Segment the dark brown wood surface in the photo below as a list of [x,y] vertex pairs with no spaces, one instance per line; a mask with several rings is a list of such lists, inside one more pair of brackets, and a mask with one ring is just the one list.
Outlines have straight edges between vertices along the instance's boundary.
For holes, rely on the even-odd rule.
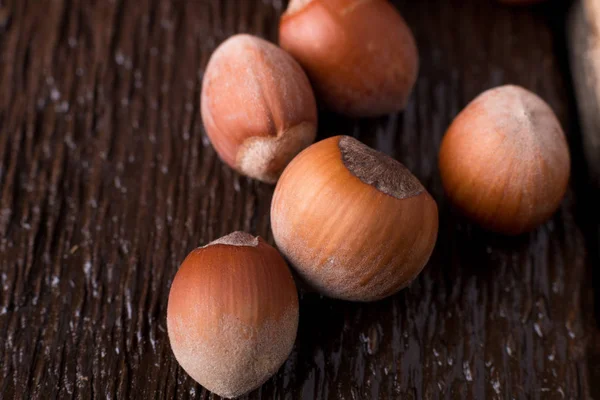
[[[167,339],[165,316],[169,285],[181,261],[191,249],[238,228],[270,239],[269,210],[273,188],[236,175],[217,158],[203,132],[199,110],[199,91],[203,69],[214,46],[235,32],[251,32],[276,41],[278,17],[286,4],[281,0],[0,0],[0,399],[76,398],[119,399],[212,398],[177,366]],[[409,289],[378,303],[358,304],[330,300],[304,292],[301,297],[301,320],[295,349],[279,373],[249,398],[338,399],[396,398],[409,399],[573,399],[597,396],[600,379],[594,283],[598,281],[598,196],[588,186],[564,38],[564,19],[569,1],[557,0],[531,8],[509,8],[488,0],[403,0],[396,3],[416,35],[422,63],[418,84],[404,113],[371,120],[349,120],[323,112],[320,116],[320,138],[335,134],[350,134],[402,161],[423,181],[440,205],[440,231],[436,250],[424,272]],[[437,148],[447,125],[460,109],[482,90],[504,83],[518,83],[540,94],[554,108],[567,132],[573,155],[573,181],[567,197],[553,219],[532,233],[512,239],[485,233],[454,213],[444,199],[436,164]]]

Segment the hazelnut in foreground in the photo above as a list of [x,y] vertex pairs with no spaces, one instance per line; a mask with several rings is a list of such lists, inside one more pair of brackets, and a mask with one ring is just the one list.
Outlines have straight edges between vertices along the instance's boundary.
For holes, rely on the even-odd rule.
[[570,171],[570,156],[565,136],[558,120],[551,108],[537,95],[518,86],[508,85],[486,91],[473,100],[453,121],[442,141],[439,157],[439,167],[444,188],[449,199],[456,208],[488,230],[506,234],[520,234],[531,230],[548,219],[560,205],[567,188]]
[[418,180],[402,164],[348,136],[337,136],[315,143],[297,156],[287,167],[276,186],[271,211],[272,230],[278,247],[304,279],[312,286],[324,294],[336,298],[357,301],[373,301],[391,295],[409,284],[419,273],[427,262],[434,248],[438,229],[438,213],[436,203]]
[[280,48],[260,38],[240,33],[230,38],[220,45],[211,56],[204,74],[201,97],[202,118],[208,137],[222,160],[242,174],[269,183],[274,183],[290,160],[299,152],[313,142],[316,134],[317,118],[316,102],[308,78],[295,60]]
[[280,21],[279,36],[280,46],[294,56],[307,72],[314,86],[318,98],[331,110],[354,117],[376,116],[399,111],[404,109],[416,80],[418,72],[418,53],[413,35],[400,14],[387,0],[291,0]]
[[278,252],[260,238],[241,232],[234,232],[190,253],[176,274],[169,295],[167,318],[168,333],[172,349],[178,362],[189,375],[207,389],[223,397],[232,398],[242,395],[258,387],[275,373],[287,358],[295,341],[298,323],[298,299],[295,284],[286,263]]

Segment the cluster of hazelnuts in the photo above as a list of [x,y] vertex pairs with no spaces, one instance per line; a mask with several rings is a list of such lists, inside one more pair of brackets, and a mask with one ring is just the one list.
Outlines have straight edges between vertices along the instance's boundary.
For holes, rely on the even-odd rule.
[[[277,185],[271,207],[271,224],[278,251],[260,238],[238,231],[192,251],[180,267],[170,289],[167,318],[169,338],[178,363],[199,383],[223,397],[237,397],[259,386],[278,370],[289,354],[296,338],[299,308],[295,283],[281,252],[303,280],[326,296],[353,301],[374,301],[393,294],[408,285],[427,263],[437,239],[438,213],[436,202],[415,176],[399,162],[347,136],[332,137],[316,143],[317,111],[314,91],[322,104],[333,111],[355,117],[382,115],[403,109],[418,75],[418,56],[414,38],[402,17],[387,0],[292,0],[280,23],[280,47],[250,35],[235,35],[219,46],[210,59],[204,76],[200,108],[207,134],[222,160],[244,175]],[[566,191],[570,167],[570,156],[563,131],[551,108],[535,94],[517,86],[503,86],[482,93],[457,116],[442,141],[438,163],[445,192],[454,206],[488,230],[516,235],[532,229],[553,215]]]

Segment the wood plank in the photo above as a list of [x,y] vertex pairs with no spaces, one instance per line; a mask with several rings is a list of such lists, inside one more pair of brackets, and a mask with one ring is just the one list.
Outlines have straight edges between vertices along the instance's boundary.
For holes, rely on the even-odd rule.
[[[0,397],[4,399],[39,398],[213,398],[178,367],[168,344],[165,316],[169,286],[180,262],[191,249],[238,228],[270,239],[269,210],[273,188],[238,176],[219,161],[204,135],[199,114],[199,91],[203,69],[214,46],[235,32],[250,32],[275,40],[282,2],[225,0],[169,1],[10,0],[0,2]],[[512,8],[481,0],[404,0],[395,2],[416,34],[421,56],[421,74],[405,113],[377,119],[353,121],[322,112],[320,138],[345,132],[403,161],[424,183],[440,205],[440,231],[437,248],[427,268],[410,288],[380,303],[358,304],[336,301],[302,292],[300,325],[296,348],[279,373],[248,398],[360,399],[367,398],[518,398],[585,398],[589,393],[587,339],[593,331],[581,307],[587,300],[590,243],[575,214],[577,196],[571,190],[555,218],[531,234],[511,239],[485,233],[455,214],[445,201],[436,165],[438,145],[447,126],[462,107],[483,90],[504,83],[520,84],[542,95],[556,111],[572,143],[576,143],[575,117],[568,102],[570,82],[554,49],[562,32],[548,15],[560,15],[561,0],[532,8]],[[572,148],[576,158],[582,149]]]

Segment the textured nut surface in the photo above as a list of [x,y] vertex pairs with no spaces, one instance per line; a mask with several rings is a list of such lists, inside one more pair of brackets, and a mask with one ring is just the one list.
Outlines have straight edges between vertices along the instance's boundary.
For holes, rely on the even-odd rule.
[[296,58],[307,72],[321,101],[331,110],[353,116],[374,116],[398,111],[404,108],[417,78],[418,68],[418,53],[413,35],[398,11],[387,0],[292,0],[280,23],[279,39],[280,45]]
[[208,63],[204,77],[201,98],[202,118],[208,135],[214,147],[222,159],[233,168],[248,176],[271,183],[275,182],[286,165],[296,154],[311,143],[316,135],[317,115],[315,99],[308,79],[296,61],[282,49],[262,39],[242,34],[229,38],[216,49]]
[[[333,137],[314,144],[297,156],[285,170],[276,187],[271,208],[271,221],[274,237],[278,247],[307,282],[321,292],[331,297],[359,301],[372,301],[391,295],[407,285],[417,276],[429,259],[436,241],[438,225],[437,204],[415,177],[401,164],[349,137]],[[367,177],[367,171],[373,172]]]
[[235,232],[191,252],[178,271],[171,288],[168,305],[167,322],[169,337],[176,359],[189,375],[206,388],[224,397],[237,397],[258,387],[275,373],[287,358],[294,344],[298,322],[298,299],[295,285],[290,272],[280,254],[260,238],[241,232]]
[[506,234],[519,234],[532,229],[549,218],[557,209],[566,191],[570,172],[570,156],[564,133],[553,111],[541,98],[529,91],[517,86],[507,85],[486,91],[473,100],[453,121],[442,141],[439,159],[439,166],[443,185],[450,200],[462,212],[488,229]]

